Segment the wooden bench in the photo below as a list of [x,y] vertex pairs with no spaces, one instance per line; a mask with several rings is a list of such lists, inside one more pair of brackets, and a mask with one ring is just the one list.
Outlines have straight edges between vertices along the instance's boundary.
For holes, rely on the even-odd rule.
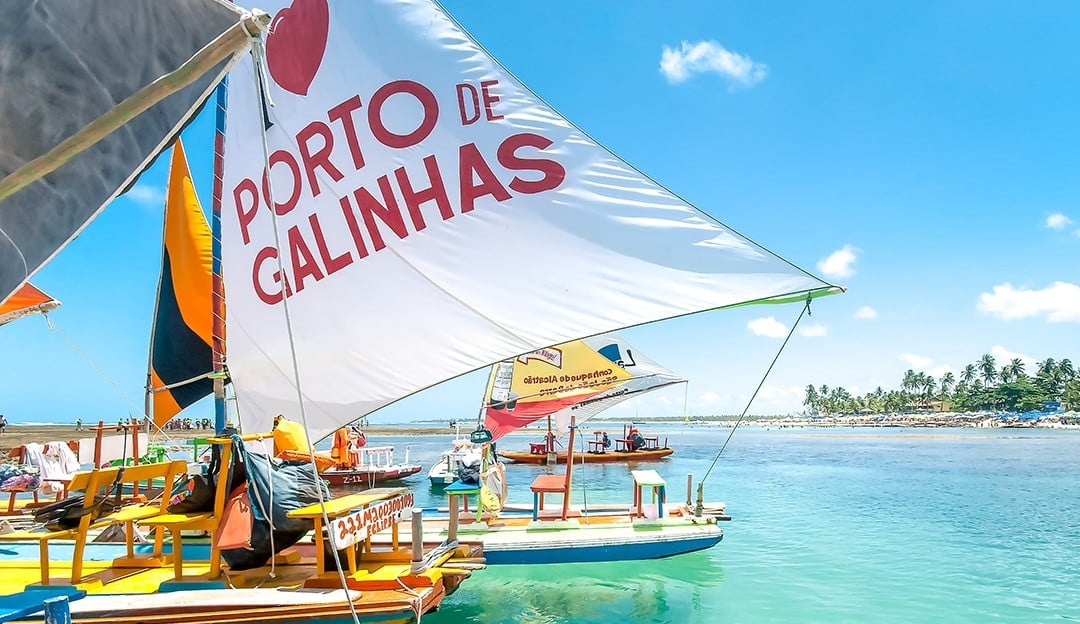
[[[50,530],[44,527],[10,532],[0,535],[0,541],[38,541],[40,550],[41,585],[49,585],[49,541],[56,539],[75,539],[71,578],[73,585],[82,579],[83,559],[89,531],[116,525],[125,525],[127,557],[113,563],[120,566],[139,564],[143,560],[136,560],[134,553],[134,523],[164,514],[169,501],[172,482],[177,475],[186,471],[186,462],[177,460],[158,464],[146,464],[124,468],[112,467],[74,473],[68,487],[70,491],[84,490],[85,496],[81,509],[87,512],[80,518],[77,526],[71,529]],[[159,503],[128,504],[108,514],[95,518],[91,512],[97,503],[96,494],[101,490],[107,497],[112,498],[116,489],[125,485],[156,478],[164,479],[166,486]],[[159,535],[155,540],[153,559],[160,559],[162,552],[162,541]]]

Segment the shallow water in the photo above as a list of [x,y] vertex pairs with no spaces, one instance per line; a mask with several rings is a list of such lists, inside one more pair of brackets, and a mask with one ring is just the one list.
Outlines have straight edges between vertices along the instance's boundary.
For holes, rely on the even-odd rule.
[[[423,622],[635,623],[656,622],[862,622],[1023,623],[1080,621],[1080,432],[1052,430],[770,429],[740,427],[705,484],[705,500],[726,502],[734,521],[724,524],[725,540],[710,550],[657,561],[549,566],[497,566],[477,573]],[[670,498],[684,498],[687,473],[701,479],[730,429],[671,425],[661,432],[677,450],[667,461],[647,464],[668,479]],[[575,467],[575,502],[628,503],[631,492],[627,465]],[[450,435],[370,439],[377,444],[410,445],[411,458],[425,464],[425,471],[409,480],[421,505],[445,504],[439,492],[426,486],[426,468],[450,442]],[[547,467],[507,466],[512,502],[529,503],[528,483]],[[507,448],[526,447],[526,438],[514,436],[501,443]]]

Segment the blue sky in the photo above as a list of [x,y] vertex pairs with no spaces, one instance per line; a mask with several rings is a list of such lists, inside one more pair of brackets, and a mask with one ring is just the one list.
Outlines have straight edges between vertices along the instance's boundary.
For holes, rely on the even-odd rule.
[[[1023,357],[1029,366],[1046,357],[1080,359],[1080,70],[1080,6],[1064,2],[759,3],[729,2],[514,3],[456,0],[443,4],[490,53],[557,110],[620,156],[706,212],[787,259],[850,290],[815,302],[750,411],[761,415],[799,410],[805,385],[840,385],[855,393],[896,386],[907,368],[940,376],[990,353],[1000,361]],[[150,319],[160,257],[161,213],[167,158],[161,157],[129,193],[114,203],[33,280],[65,305],[49,316],[62,333],[50,330],[39,316],[0,328],[0,411],[13,421],[113,420],[141,410]],[[624,331],[625,337],[650,356],[691,380],[689,387],[661,391],[612,410],[627,417],[739,413],[800,310],[787,306],[707,313]],[[464,376],[372,415],[373,423],[475,416],[486,373]],[[204,207],[209,208],[212,118],[205,113],[183,134]],[[191,416],[211,415],[210,406],[199,404]]]

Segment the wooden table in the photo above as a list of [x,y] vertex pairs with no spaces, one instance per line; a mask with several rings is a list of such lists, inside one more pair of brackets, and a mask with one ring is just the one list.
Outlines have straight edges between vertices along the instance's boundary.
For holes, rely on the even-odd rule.
[[[330,520],[346,516],[359,509],[363,509],[373,504],[390,499],[407,492],[408,488],[399,487],[395,488],[374,488],[359,493],[347,495],[325,501],[326,517]],[[323,534],[323,506],[318,503],[287,512],[287,517],[313,519],[316,555],[316,568],[319,574],[326,573],[324,555],[326,539]],[[356,573],[356,548],[349,546],[346,550],[349,573]],[[393,523],[393,544],[396,549],[398,541],[398,524]]]
[[466,513],[469,511],[468,504],[468,495],[478,495],[476,507],[478,522],[482,520],[482,513],[483,507],[479,498],[482,486],[479,483],[475,484],[465,483],[459,480],[457,480],[443,488],[448,497],[448,505],[452,511],[455,507],[451,504],[455,496],[461,496],[463,503],[463,509]]
[[660,519],[664,518],[663,507],[666,497],[666,481],[654,470],[633,470],[631,473],[634,481],[633,504],[637,517],[644,517],[643,506],[643,489],[652,488],[653,500],[657,505],[657,512]]

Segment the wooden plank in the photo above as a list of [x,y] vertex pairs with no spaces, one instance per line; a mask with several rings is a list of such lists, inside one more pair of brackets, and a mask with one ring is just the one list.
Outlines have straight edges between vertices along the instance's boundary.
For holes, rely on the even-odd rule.
[[[377,488],[332,499],[325,502],[326,513],[328,517],[335,517],[347,514],[353,510],[380,501],[395,497],[407,491],[403,486],[396,488]],[[291,518],[313,518],[322,516],[322,505],[318,503],[287,512],[287,516]]]
[[21,619],[43,610],[45,600],[63,596],[71,600],[76,600],[85,596],[87,592],[71,587],[60,586],[55,588],[37,588],[23,591],[12,595],[0,596],[0,622],[6,622]]

